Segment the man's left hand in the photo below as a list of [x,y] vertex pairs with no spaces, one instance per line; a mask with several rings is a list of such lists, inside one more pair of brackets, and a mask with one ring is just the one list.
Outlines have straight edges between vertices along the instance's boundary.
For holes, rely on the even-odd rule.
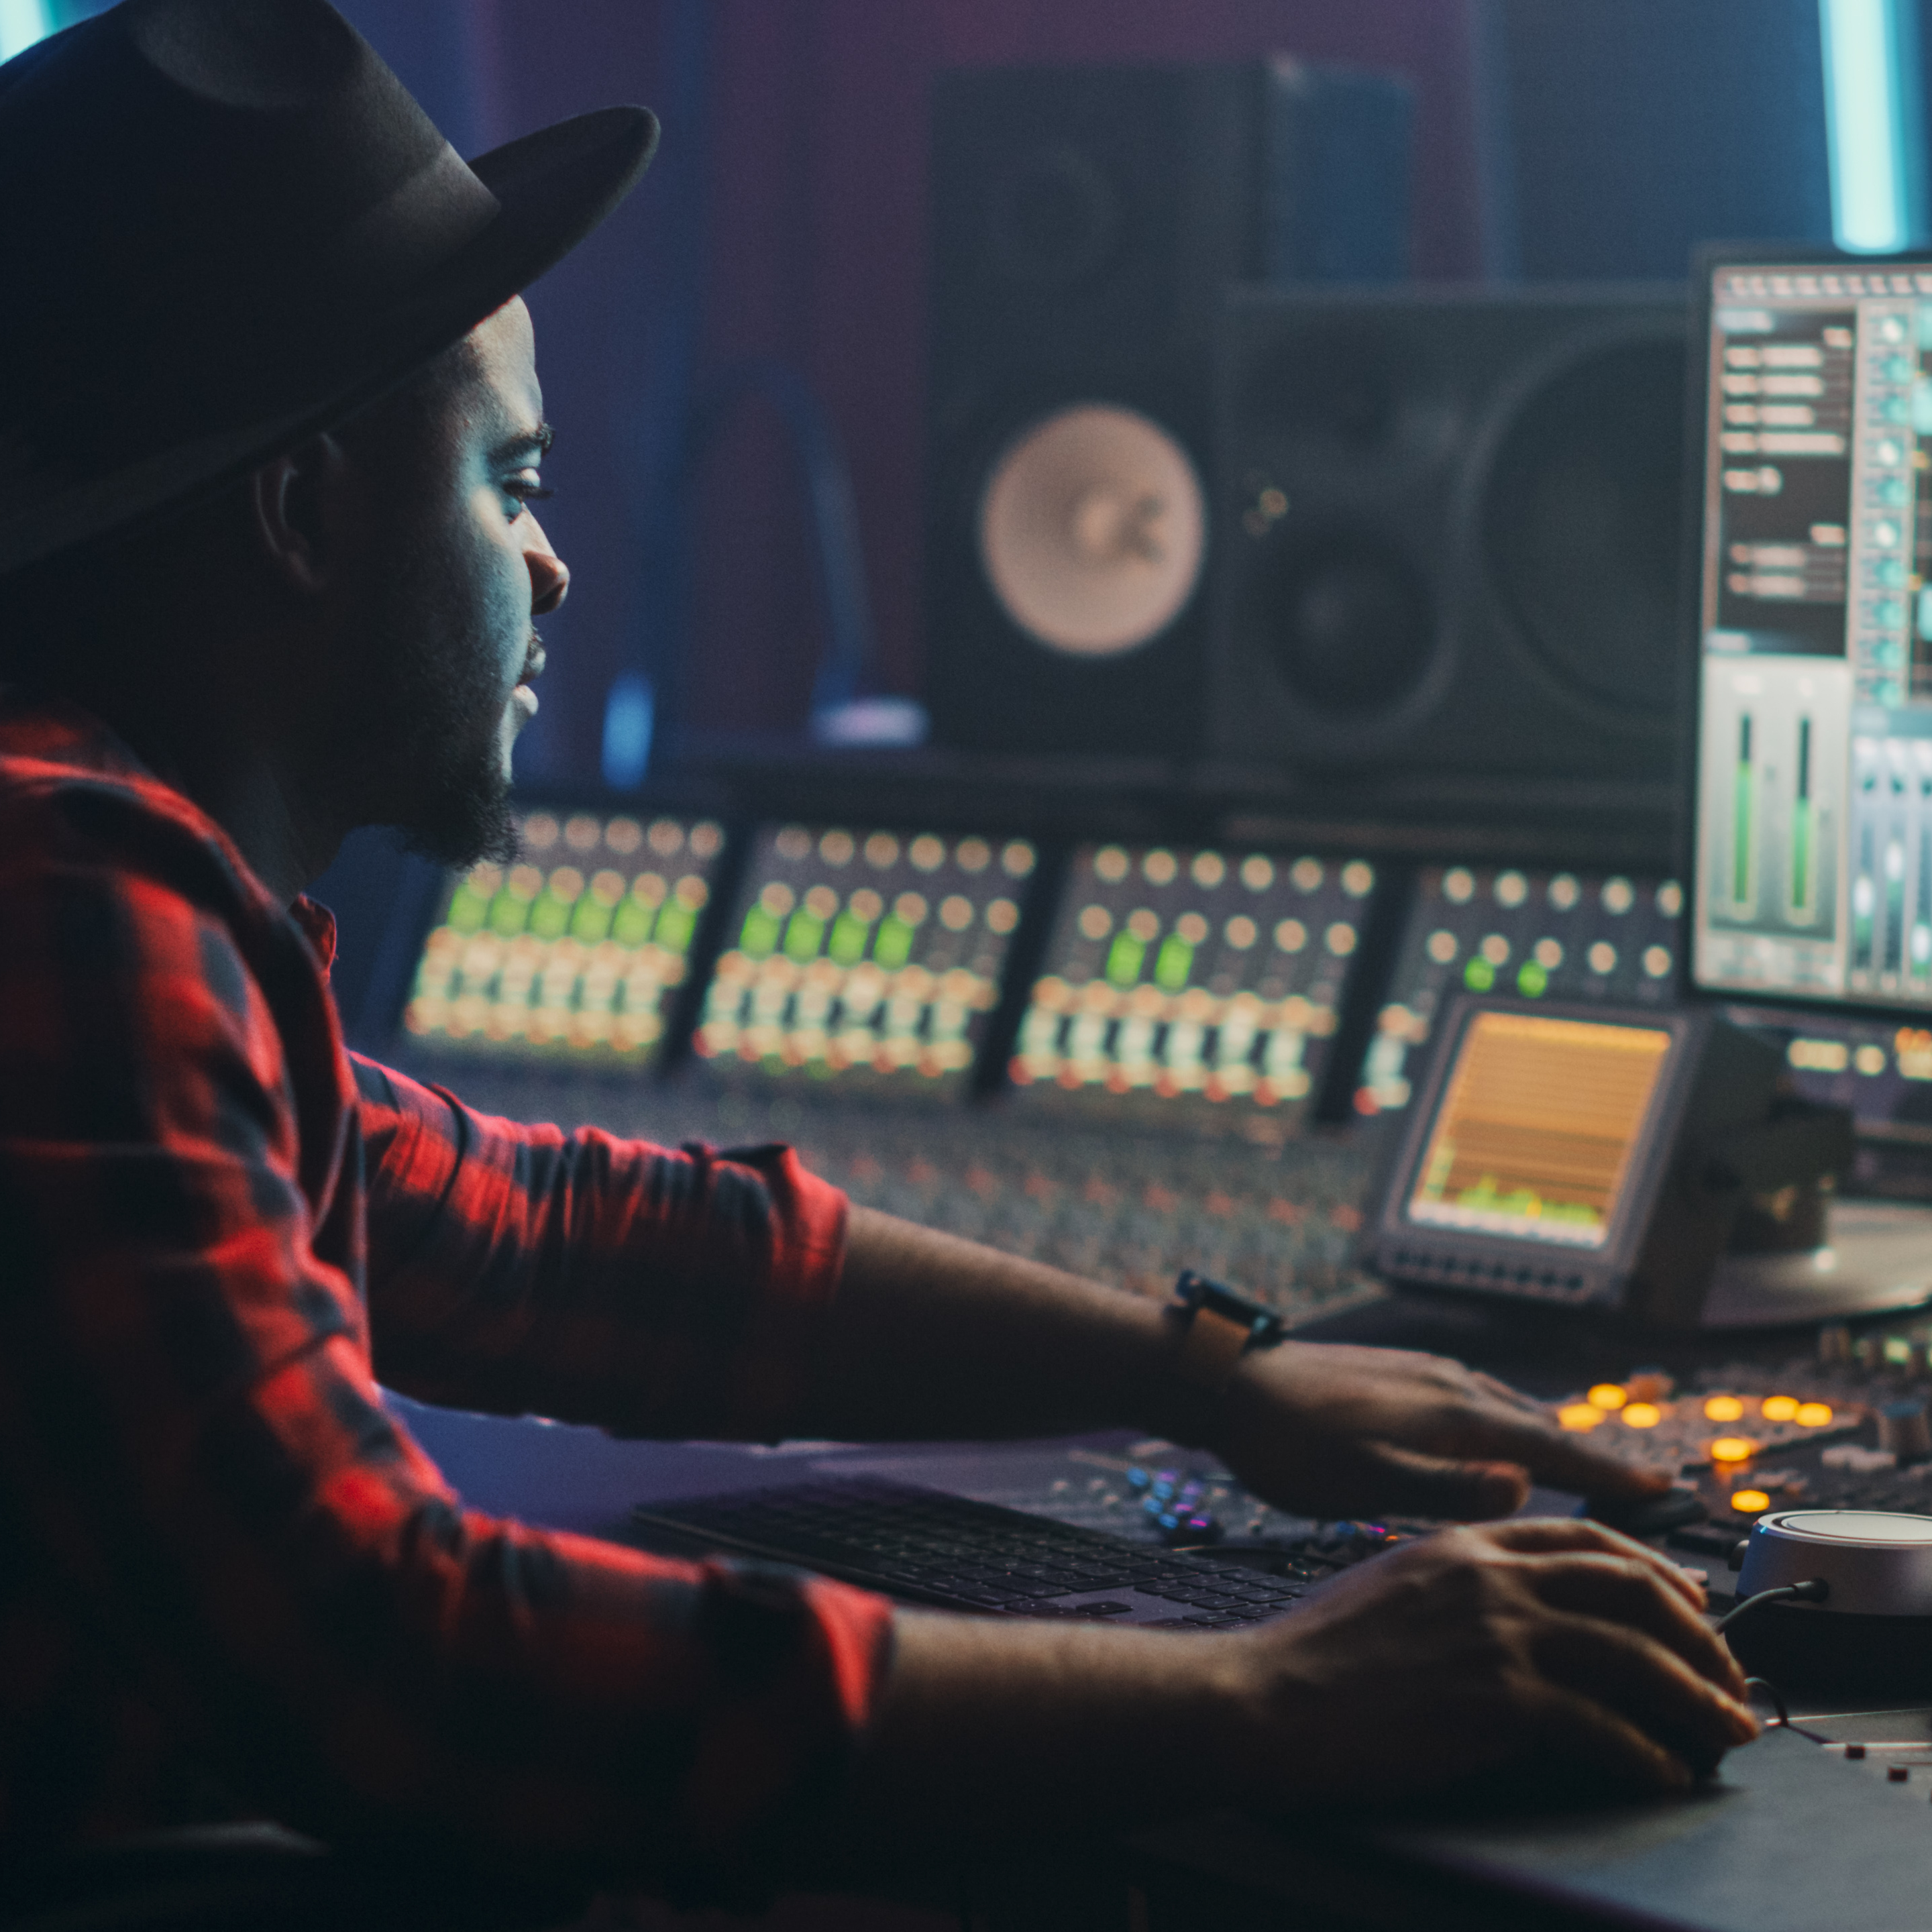
[[1244,1355],[1220,1402],[1217,1420],[1207,1444],[1242,1483],[1276,1506],[1324,1518],[1370,1512],[1474,1520],[1507,1516],[1522,1507],[1532,1482],[1599,1497],[1642,1497],[1669,1487],[1669,1474],[1635,1468],[1558,1426],[1543,1406],[1494,1378],[1444,1358],[1407,1351],[1291,1342]]

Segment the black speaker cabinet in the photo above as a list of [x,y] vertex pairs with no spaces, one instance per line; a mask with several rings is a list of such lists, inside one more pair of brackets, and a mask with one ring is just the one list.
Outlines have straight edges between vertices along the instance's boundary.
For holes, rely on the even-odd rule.
[[1265,766],[1342,794],[1426,796],[1432,781],[1502,779],[1592,787],[1670,779],[1677,750],[1686,314],[1681,291],[1615,286],[1571,291],[1235,292],[1226,310],[1217,368],[1219,554],[1209,748],[1220,760]]
[[1198,750],[1203,724],[1214,338],[1224,290],[1234,281],[1316,273],[1395,277],[1406,267],[1411,98],[1406,83],[1385,76],[1262,62],[1222,66],[1001,69],[942,76],[934,98],[926,567],[928,701],[938,741],[970,748],[1169,757]]

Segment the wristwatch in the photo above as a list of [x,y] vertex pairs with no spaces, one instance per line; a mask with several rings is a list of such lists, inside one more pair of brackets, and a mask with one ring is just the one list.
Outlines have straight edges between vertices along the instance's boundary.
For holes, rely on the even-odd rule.
[[1223,1285],[1190,1270],[1182,1270],[1177,1280],[1173,1300],[1165,1310],[1168,1319],[1178,1328],[1180,1337],[1173,1365],[1177,1378],[1204,1394],[1217,1395],[1225,1389],[1244,1354],[1276,1346],[1286,1338],[1286,1329],[1278,1315]]

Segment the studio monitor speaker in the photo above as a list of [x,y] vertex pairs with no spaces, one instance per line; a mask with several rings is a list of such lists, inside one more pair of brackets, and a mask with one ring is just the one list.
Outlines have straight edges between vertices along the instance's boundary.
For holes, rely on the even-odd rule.
[[1238,292],[1228,303],[1218,358],[1219,555],[1209,749],[1220,760],[1271,767],[1345,794],[1423,796],[1441,779],[1653,784],[1672,776],[1681,691],[1678,604],[1686,324],[1682,293],[1648,287],[1515,292]]
[[927,700],[940,742],[991,751],[1176,756],[1199,750],[1204,712],[1213,350],[1222,295],[1232,283],[1322,274],[1372,280],[1406,270],[1411,98],[1404,82],[1372,74],[1259,62],[1240,65],[1000,69],[942,76],[934,98],[927,529]]

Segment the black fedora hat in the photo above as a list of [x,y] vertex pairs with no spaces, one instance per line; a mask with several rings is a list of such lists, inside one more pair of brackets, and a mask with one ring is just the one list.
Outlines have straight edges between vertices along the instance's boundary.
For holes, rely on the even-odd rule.
[[620,106],[581,116],[464,163],[360,35],[324,0],[126,0],[0,65],[0,575],[202,495],[396,386],[562,257],[616,207],[648,165],[658,129],[648,110]]

